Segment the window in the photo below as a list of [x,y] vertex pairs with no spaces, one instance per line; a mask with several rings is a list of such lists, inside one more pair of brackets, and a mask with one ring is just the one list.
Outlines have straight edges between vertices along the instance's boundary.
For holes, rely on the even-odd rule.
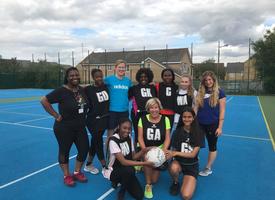
[[110,65],[107,66],[107,67],[110,72],[112,70],[112,66]]
[[147,63],[146,66],[147,68],[151,68],[151,64],[149,63]]
[[130,66],[128,64],[126,67],[126,71],[130,71]]

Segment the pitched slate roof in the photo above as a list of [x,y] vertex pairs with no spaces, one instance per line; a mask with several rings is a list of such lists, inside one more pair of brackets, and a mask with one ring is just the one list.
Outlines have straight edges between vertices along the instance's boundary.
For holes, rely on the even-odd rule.
[[244,63],[240,62],[236,63],[227,63],[226,72],[229,73],[240,73],[244,72]]
[[182,58],[182,56],[186,54],[190,57],[189,55],[188,48],[180,48],[176,49],[170,49],[148,50],[133,51],[107,52],[96,52],[92,53],[88,56],[82,61],[81,60],[81,64],[104,64],[106,63],[111,64],[115,63],[116,60],[120,59],[124,59],[128,63],[140,63],[146,59],[147,57],[151,58],[159,63],[167,62],[180,62]]

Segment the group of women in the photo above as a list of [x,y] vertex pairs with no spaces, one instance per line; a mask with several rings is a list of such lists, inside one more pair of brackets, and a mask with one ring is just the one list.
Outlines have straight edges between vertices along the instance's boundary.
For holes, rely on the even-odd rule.
[[[189,75],[182,75],[179,86],[175,82],[175,76],[172,69],[164,69],[161,74],[162,83],[153,83],[154,73],[148,68],[141,68],[136,74],[137,85],[132,85],[131,80],[125,76],[126,62],[119,59],[115,64],[115,74],[104,79],[102,71],[98,69],[91,70],[94,84],[83,88],[79,85],[80,81],[79,74],[76,68],[70,68],[66,71],[64,85],[43,97],[41,102],[47,112],[55,118],[54,131],[59,147],[59,163],[64,174],[64,185],[74,186],[76,181],[81,182],[87,182],[87,178],[81,170],[83,163],[88,158],[83,170],[95,174],[100,172],[92,163],[96,154],[102,166],[102,175],[111,181],[113,186],[121,185],[118,195],[118,199],[123,199],[126,190],[134,199],[153,198],[153,186],[158,180],[162,170],[168,169],[172,179],[172,183],[169,189],[171,195],[177,195],[180,191],[182,199],[191,199],[195,190],[198,175],[207,176],[212,173],[212,166],[217,154],[217,141],[222,132],[225,110],[225,92],[219,88],[218,82],[213,72],[207,71],[203,73],[198,91],[193,88],[192,80]],[[163,166],[157,168],[150,162],[145,159],[145,154],[154,146],[160,147],[165,153],[167,161]],[[199,165],[198,156],[200,148],[204,146],[204,135],[207,139],[209,150],[208,161],[204,169],[199,172]],[[74,142],[78,152],[74,172],[70,173],[68,165],[70,148]],[[142,166],[146,182],[144,191],[134,172]],[[104,156],[103,133],[108,129],[106,159]],[[129,99],[132,103],[131,122],[128,113]],[[89,144],[86,127],[92,136]],[[180,188],[179,177],[183,172],[183,180]],[[51,106],[58,102],[58,112]],[[132,126],[134,132],[132,136]]]

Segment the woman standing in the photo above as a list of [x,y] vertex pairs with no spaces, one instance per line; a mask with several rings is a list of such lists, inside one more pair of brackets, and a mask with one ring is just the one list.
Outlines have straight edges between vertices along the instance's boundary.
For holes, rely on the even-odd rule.
[[104,168],[106,164],[104,156],[103,145],[103,135],[107,127],[108,120],[109,104],[109,97],[108,90],[103,81],[103,72],[99,69],[93,69],[91,73],[92,77],[94,81],[94,85],[90,85],[85,88],[85,92],[90,103],[89,112],[87,113],[87,117],[86,121],[87,127],[91,135],[91,142],[88,156],[86,166],[84,167],[84,171],[89,172],[95,174],[99,173],[99,170],[93,166],[92,162],[95,155],[96,154],[103,168]]
[[[200,148],[203,144],[203,134],[202,134],[196,119],[195,113],[191,107],[185,107],[182,112],[180,120],[178,125],[172,137],[171,146],[171,151],[168,151],[168,157],[173,157],[173,161],[171,163],[169,172],[173,180],[173,182],[170,188],[170,194],[177,195],[181,190],[181,195],[184,200],[188,200],[191,199],[195,190],[199,168],[198,156]],[[182,171],[183,175],[183,179],[181,189],[179,183],[179,176]]]
[[135,143],[137,143],[138,139],[138,121],[140,117],[146,115],[147,113],[146,109],[145,108],[146,103],[150,98],[155,97],[156,97],[156,90],[154,85],[150,85],[150,84],[153,80],[154,75],[153,74],[152,70],[149,68],[140,68],[137,73],[136,76],[136,80],[138,84],[131,87],[129,91],[129,97],[132,101],[132,105],[131,116],[133,124],[135,135]]
[[197,91],[194,89],[191,76],[186,74],[185,74],[181,76],[181,80],[176,95],[176,110],[175,108],[176,113],[174,119],[173,129],[175,129],[176,128],[179,121],[180,116],[181,116],[183,111],[185,107],[189,106],[190,107],[194,107],[195,105],[195,98],[197,94]]
[[[81,182],[87,182],[87,178],[85,176],[81,171],[81,168],[86,158],[89,146],[88,138],[85,126],[85,120],[88,103],[86,96],[82,87],[79,86],[80,80],[79,73],[77,69],[73,67],[66,69],[64,82],[63,86],[54,90],[45,96],[41,98],[41,103],[46,111],[55,118],[55,121],[53,129],[59,146],[59,150],[58,159],[59,163],[64,175],[64,184],[68,186],[75,186],[75,180]],[[70,174],[68,162],[69,162],[69,153],[73,142],[76,146],[78,151],[75,167],[73,175]],[[53,108],[51,104],[55,104],[56,102],[58,105],[58,112]]]
[[214,73],[210,71],[207,71],[202,74],[202,79],[199,87],[198,94],[196,100],[196,106],[198,111],[197,115],[199,123],[204,131],[208,142],[209,151],[207,164],[204,170],[199,173],[200,176],[207,176],[212,174],[212,166],[216,158],[217,154],[217,143],[218,137],[222,134],[222,130],[224,121],[226,101],[226,97],[224,92],[221,88],[220,90],[217,79]]
[[176,92],[178,88],[174,81],[175,79],[175,75],[172,69],[169,68],[162,70],[161,77],[163,81],[162,83],[156,84],[157,94],[158,97],[163,107],[160,113],[168,117],[170,121],[170,125],[172,125],[174,121],[174,118],[176,106],[176,100],[175,102],[176,96]]
[[134,147],[131,141],[131,135],[130,137],[131,129],[131,121],[127,118],[120,119],[118,130],[114,134],[114,135],[110,137],[108,143],[109,163],[108,168],[103,170],[103,176],[111,181],[114,188],[119,183],[121,184],[121,188],[118,194],[118,199],[120,200],[124,199],[125,192],[128,191],[133,198],[137,200],[143,200],[143,191],[141,186],[135,174],[134,166],[139,166],[144,165],[151,166],[154,164],[147,161],[143,162],[139,161],[134,161],[145,155],[149,149],[150,148],[145,148],[137,153],[134,152]]
[[[167,150],[170,144],[170,123],[168,118],[160,114],[160,111],[162,107],[158,98],[152,98],[147,101],[146,106],[145,105],[146,110],[149,114],[140,118],[138,125],[138,141],[140,145],[141,149],[145,149],[146,147],[150,147],[154,146],[161,147],[165,151]],[[145,198],[153,198],[152,185],[157,182],[160,174],[160,170],[156,168],[144,166],[144,172],[146,183],[144,194]]]

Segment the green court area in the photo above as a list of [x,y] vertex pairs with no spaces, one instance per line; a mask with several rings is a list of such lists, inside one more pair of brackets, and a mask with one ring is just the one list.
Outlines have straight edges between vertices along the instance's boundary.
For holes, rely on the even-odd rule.
[[275,96],[260,96],[259,98],[261,105],[262,110],[266,121],[268,130],[271,138],[274,150],[275,150],[275,108],[274,104],[275,100]]
[[38,100],[42,97],[38,96],[34,96],[36,97],[30,97],[14,98],[10,98],[0,99],[0,103],[9,103],[22,102],[27,101]]

